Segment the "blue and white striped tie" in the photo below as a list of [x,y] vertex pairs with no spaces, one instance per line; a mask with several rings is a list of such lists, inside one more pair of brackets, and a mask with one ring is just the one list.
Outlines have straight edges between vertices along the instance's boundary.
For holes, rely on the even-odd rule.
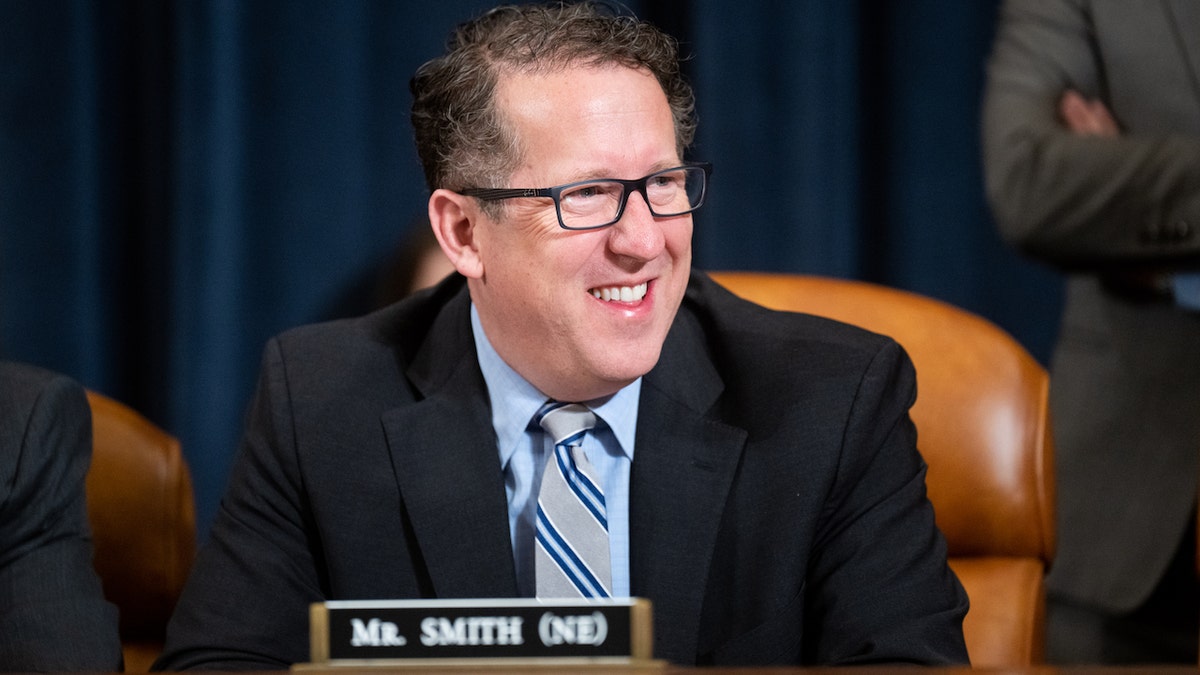
[[596,416],[583,405],[552,402],[542,406],[535,418],[554,442],[553,454],[548,457],[538,497],[535,556],[536,594],[537,598],[605,598],[611,595],[610,560],[605,499],[595,471],[581,447],[584,436],[596,423]]

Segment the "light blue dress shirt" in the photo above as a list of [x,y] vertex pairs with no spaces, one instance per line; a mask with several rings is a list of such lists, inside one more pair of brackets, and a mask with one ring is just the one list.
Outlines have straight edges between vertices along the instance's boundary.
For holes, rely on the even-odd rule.
[[[534,555],[537,496],[546,459],[552,450],[552,441],[531,420],[548,398],[499,358],[483,331],[476,308],[471,306],[471,323],[480,366],[488,389],[501,466],[504,470],[511,536],[519,590],[522,596],[533,597],[536,589]],[[600,476],[605,497],[610,546],[612,597],[628,597],[630,593],[628,508],[630,468],[633,456],[641,378],[608,398],[600,401],[584,402],[598,417],[597,427],[584,438],[583,449]]]

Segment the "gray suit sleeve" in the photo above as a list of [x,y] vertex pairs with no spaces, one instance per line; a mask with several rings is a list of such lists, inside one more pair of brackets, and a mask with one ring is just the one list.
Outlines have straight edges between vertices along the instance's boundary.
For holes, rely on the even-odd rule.
[[[1067,267],[1101,267],[1122,262],[1166,265],[1200,254],[1200,236],[1193,236],[1200,225],[1200,135],[1172,127],[1163,120],[1141,120],[1133,129],[1108,97],[1109,77],[1117,67],[1170,81],[1149,83],[1159,90],[1186,88],[1186,82],[1164,76],[1162,64],[1106,61],[1098,51],[1098,35],[1091,4],[1082,0],[1009,0],[1003,7],[988,70],[982,130],[987,195],[1001,233],[1010,242],[1033,256]],[[1079,137],[1062,128],[1057,115],[1058,100],[1067,88],[1104,101],[1114,112],[1123,132],[1119,138]],[[1141,37],[1161,40],[1175,50],[1171,35]],[[1137,7],[1111,6],[1105,10],[1143,11]],[[1103,37],[1113,30],[1116,21],[1105,25]],[[1154,23],[1169,33],[1169,22]],[[1183,64],[1171,73],[1187,73]]]
[[2,366],[0,374],[0,464],[0,669],[21,671],[115,671],[122,665],[115,608],[104,600],[99,579],[92,566],[92,548],[86,510],[84,483],[91,456],[90,410],[82,388],[73,381],[38,370]]

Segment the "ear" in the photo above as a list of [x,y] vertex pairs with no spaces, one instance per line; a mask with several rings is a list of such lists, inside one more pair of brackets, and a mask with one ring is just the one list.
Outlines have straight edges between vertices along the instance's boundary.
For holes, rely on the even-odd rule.
[[480,217],[479,210],[469,197],[444,189],[437,189],[430,196],[428,208],[429,219],[434,233],[443,251],[459,273],[468,278],[481,278],[483,274],[483,265],[475,235],[475,221]]

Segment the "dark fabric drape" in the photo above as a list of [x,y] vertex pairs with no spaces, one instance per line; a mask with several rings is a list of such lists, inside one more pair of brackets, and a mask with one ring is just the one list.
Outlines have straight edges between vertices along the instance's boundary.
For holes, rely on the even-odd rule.
[[[453,23],[494,3],[475,0],[432,2],[288,0],[10,0],[0,4],[0,356],[57,369],[138,408],[181,439],[194,474],[202,529],[216,511],[265,339],[288,326],[358,313],[371,307],[373,283],[424,208],[425,193],[408,126],[408,78],[420,62],[438,53]],[[700,134],[692,157],[715,163],[712,196],[697,220],[695,263],[700,267],[792,271],[868,279],[940,297],[994,319],[1045,361],[1055,328],[1059,287],[1054,273],[1024,261],[999,243],[983,200],[978,147],[979,100],[996,3],[947,0],[844,1],[651,0],[625,3],[680,37],[699,96]]]

